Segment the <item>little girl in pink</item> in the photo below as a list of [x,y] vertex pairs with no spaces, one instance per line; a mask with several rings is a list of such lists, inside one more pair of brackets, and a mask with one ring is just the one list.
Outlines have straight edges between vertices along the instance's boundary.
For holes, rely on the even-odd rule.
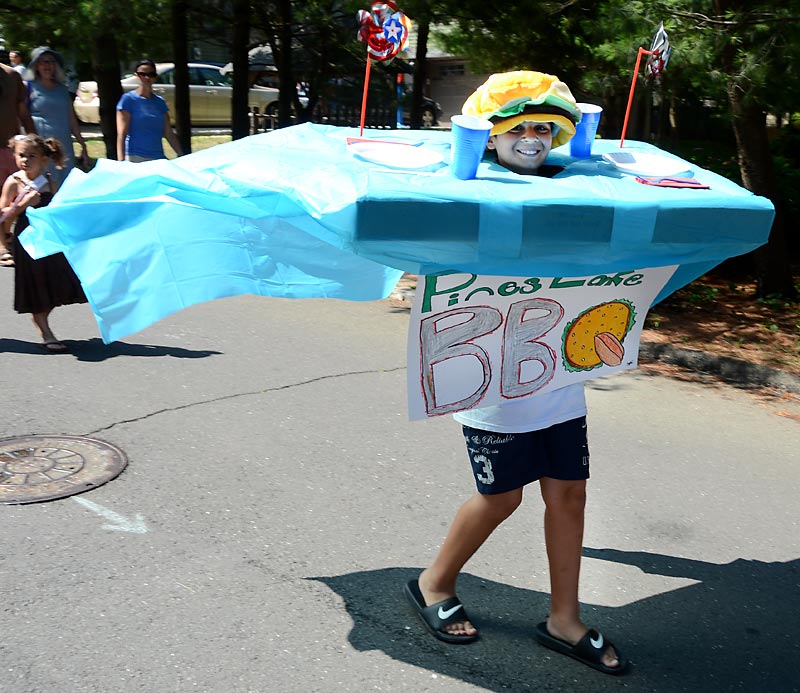
[[15,289],[14,308],[19,313],[30,313],[41,334],[43,349],[49,353],[68,352],[68,347],[56,338],[49,324],[49,314],[57,306],[87,302],[80,282],[62,253],[35,260],[30,257],[18,239],[29,225],[25,210],[47,205],[57,190],[57,184],[47,172],[48,163],[52,160],[58,169],[63,166],[64,156],[62,144],[54,138],[43,139],[35,134],[13,136],[9,143],[19,170],[7,178],[0,193],[0,232],[13,234],[13,250],[15,266]]

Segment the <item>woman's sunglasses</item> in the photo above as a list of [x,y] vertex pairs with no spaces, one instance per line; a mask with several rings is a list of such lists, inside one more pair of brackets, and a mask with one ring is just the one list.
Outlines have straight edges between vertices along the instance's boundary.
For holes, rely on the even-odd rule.
[[137,71],[135,74],[140,77],[152,78],[156,78],[158,76],[156,72],[147,72]]

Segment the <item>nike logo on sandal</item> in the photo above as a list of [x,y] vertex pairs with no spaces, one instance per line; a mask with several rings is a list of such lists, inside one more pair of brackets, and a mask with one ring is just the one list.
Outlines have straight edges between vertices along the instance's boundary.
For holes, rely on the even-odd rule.
[[438,608],[438,617],[442,620],[446,620],[451,616],[457,611],[462,608],[463,604],[459,604],[447,610],[445,610],[441,607]]

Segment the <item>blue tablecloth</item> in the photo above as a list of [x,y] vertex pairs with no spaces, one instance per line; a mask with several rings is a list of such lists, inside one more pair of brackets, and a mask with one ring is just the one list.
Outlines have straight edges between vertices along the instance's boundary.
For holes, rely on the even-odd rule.
[[[681,265],[659,300],[727,258],[750,251],[767,241],[774,213],[771,203],[719,176],[687,163],[691,174],[712,187],[707,190],[647,187],[599,158],[604,151],[618,150],[618,141],[597,140],[591,160],[572,160],[565,147],[553,151],[548,161],[566,168],[554,178],[519,176],[493,163],[481,163],[476,180],[460,181],[449,174],[450,132],[429,131],[366,131],[367,137],[418,142],[440,153],[444,162],[413,170],[391,168],[364,160],[347,151],[346,138],[358,136],[358,130],[306,124],[230,142],[177,159],[135,164],[102,160],[89,175],[74,170],[49,207],[30,212],[31,225],[20,240],[34,258],[63,250],[81,280],[106,342],[139,330],[177,310],[205,300],[246,293],[286,297],[331,297],[368,301],[386,296],[404,271],[430,273],[452,270],[496,275],[580,276],[654,266]],[[625,149],[670,155],[644,143],[626,141]]]

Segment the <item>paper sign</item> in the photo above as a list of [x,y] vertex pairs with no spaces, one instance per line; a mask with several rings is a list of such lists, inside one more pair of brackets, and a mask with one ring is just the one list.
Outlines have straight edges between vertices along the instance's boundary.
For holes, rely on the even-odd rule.
[[518,277],[459,274],[420,276],[412,309],[408,347],[408,380],[409,414],[411,420],[493,405],[564,387],[568,384],[636,367],[642,328],[652,302],[677,268],[669,266],[583,277]]

